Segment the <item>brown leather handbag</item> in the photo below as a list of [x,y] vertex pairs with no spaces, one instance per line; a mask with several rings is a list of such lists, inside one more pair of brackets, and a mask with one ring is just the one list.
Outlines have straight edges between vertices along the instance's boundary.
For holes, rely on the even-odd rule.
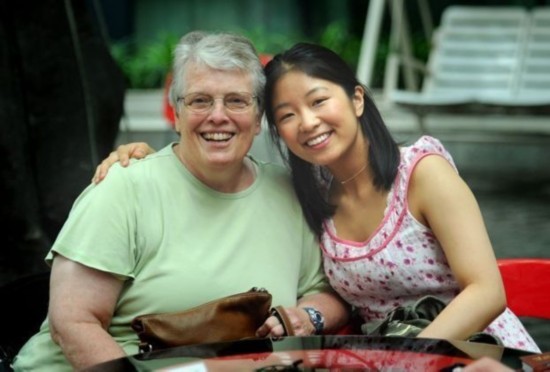
[[131,325],[132,329],[138,334],[140,341],[139,349],[140,353],[172,347],[203,343],[230,341],[256,337],[255,332],[265,321],[270,315],[272,296],[267,290],[255,287],[248,291],[232,295],[205,303],[194,308],[180,312],[144,315],[134,318]]

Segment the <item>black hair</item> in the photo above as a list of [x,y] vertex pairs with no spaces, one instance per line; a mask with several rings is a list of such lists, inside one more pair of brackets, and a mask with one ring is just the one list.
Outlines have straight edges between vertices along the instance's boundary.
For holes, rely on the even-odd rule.
[[358,85],[364,88],[364,109],[359,121],[362,132],[369,142],[369,167],[374,175],[373,184],[377,189],[386,190],[390,189],[397,174],[400,156],[398,144],[392,137],[366,87],[358,81],[353,71],[340,56],[329,49],[319,45],[304,43],[298,43],[289,49],[275,56],[265,67],[266,81],[264,97],[265,111],[271,138],[279,150],[286,164],[290,167],[293,186],[308,224],[317,236],[321,235],[323,229],[322,224],[324,220],[332,216],[336,210],[336,206],[330,204],[326,187],[330,176],[324,168],[310,163],[296,156],[290,151],[283,147],[276,127],[272,103],[275,85],[280,78],[290,71],[300,71],[311,77],[327,80],[342,87],[348,96],[352,98]]

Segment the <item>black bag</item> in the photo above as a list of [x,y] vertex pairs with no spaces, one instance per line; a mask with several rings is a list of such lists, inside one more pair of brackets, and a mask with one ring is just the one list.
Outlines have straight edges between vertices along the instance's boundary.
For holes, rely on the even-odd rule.
[[[365,323],[360,327],[363,334],[370,336],[390,336],[415,337],[424,329],[439,315],[446,305],[442,300],[434,296],[428,295],[420,299],[413,304],[408,306],[401,306],[397,307],[388,313],[385,319]],[[496,336],[482,332],[478,332],[469,337],[466,341],[486,343],[497,345],[502,345],[501,340]]]

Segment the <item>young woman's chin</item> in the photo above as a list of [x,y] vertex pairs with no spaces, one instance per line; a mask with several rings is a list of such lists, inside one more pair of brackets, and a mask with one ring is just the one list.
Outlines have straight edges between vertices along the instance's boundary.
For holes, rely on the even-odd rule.
[[307,153],[302,152],[300,153],[294,153],[303,160],[309,163],[316,165],[323,166],[327,166],[335,161],[334,157],[329,155],[330,154],[320,154],[322,153],[313,154],[309,152]]

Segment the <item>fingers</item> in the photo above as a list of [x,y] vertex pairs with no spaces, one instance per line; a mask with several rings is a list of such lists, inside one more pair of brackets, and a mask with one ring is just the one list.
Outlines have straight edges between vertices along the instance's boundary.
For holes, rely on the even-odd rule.
[[93,184],[99,184],[106,176],[110,167],[115,163],[118,162],[124,167],[128,166],[130,162],[130,158],[140,159],[155,151],[144,142],[138,142],[118,146],[116,150],[110,153],[108,157],[104,159],[96,169],[95,173],[92,179]]
[[129,158],[135,158],[139,159],[145,157],[147,153],[146,153],[148,145],[142,142],[132,143],[118,146],[116,152],[117,159],[121,164],[125,168],[129,163]]
[[105,177],[107,173],[109,168],[116,162],[118,161],[118,156],[115,152],[111,152],[107,158],[103,160],[100,164],[96,169],[94,176],[91,181],[95,184],[97,184],[102,181]]
[[264,323],[256,332],[256,337],[275,337],[275,338],[284,336],[284,329],[277,318],[274,316],[269,316]]
[[91,182],[95,184],[97,184],[102,180],[100,172],[100,166],[97,166],[93,177],[92,178]]
[[[309,336],[315,334],[315,329],[310,320],[308,315],[303,309],[295,307],[285,308],[286,312],[294,331],[295,336]],[[276,338],[286,336],[285,331],[278,318],[274,316],[270,316],[261,327],[257,329],[256,336],[259,337],[272,337]]]
[[309,318],[309,316],[306,311],[301,308],[295,307],[285,308],[288,317],[292,325],[294,332],[295,336],[309,336],[315,334],[315,329]]

